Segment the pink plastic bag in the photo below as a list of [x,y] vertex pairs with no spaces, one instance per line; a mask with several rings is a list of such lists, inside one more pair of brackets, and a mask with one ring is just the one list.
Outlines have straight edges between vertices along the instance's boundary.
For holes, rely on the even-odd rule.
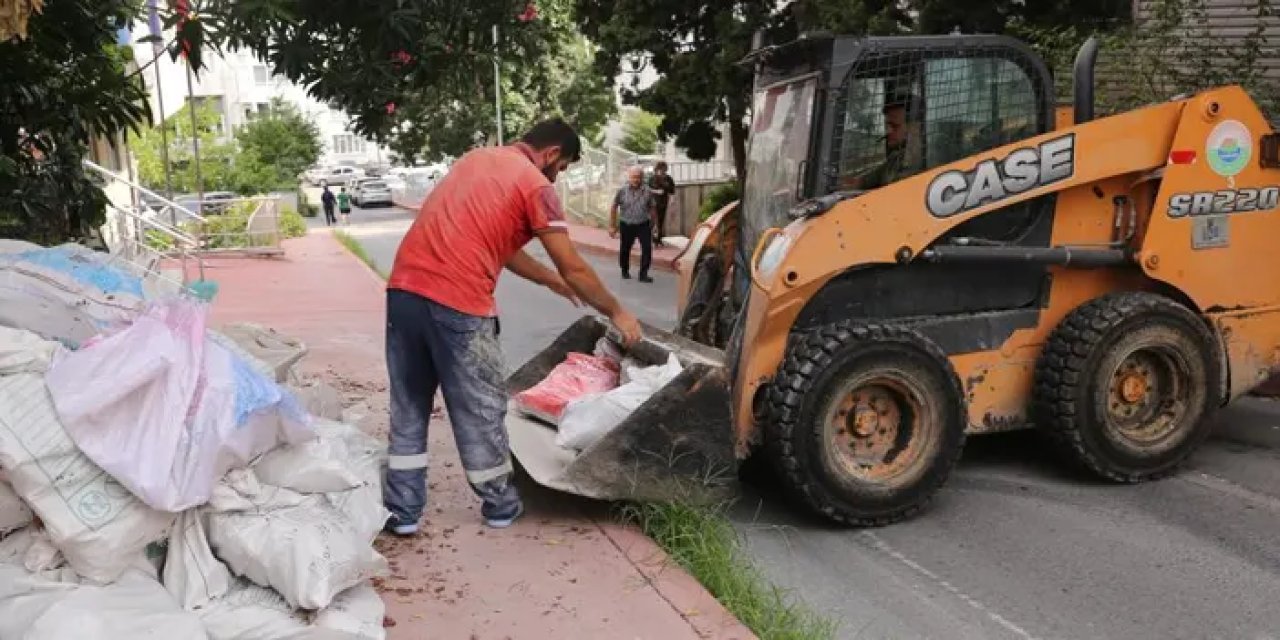
[[565,361],[555,367],[548,376],[536,385],[515,396],[517,406],[522,412],[553,424],[558,424],[566,405],[573,400],[587,395],[606,392],[619,385],[619,364],[611,359],[575,352],[568,354]]

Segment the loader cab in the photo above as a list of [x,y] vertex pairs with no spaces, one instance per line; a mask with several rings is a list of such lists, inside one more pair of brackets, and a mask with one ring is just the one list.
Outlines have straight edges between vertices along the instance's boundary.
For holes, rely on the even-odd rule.
[[[742,252],[748,255],[766,229],[785,226],[791,218],[820,214],[840,201],[960,159],[1048,131],[1056,127],[1053,79],[1043,61],[1025,44],[1004,36],[954,35],[862,38],[818,36],[762,49],[747,58],[755,62],[756,80],[742,211]],[[969,227],[957,231],[997,239],[1021,235],[1037,212],[1033,204],[1003,216],[985,216],[981,228]]]

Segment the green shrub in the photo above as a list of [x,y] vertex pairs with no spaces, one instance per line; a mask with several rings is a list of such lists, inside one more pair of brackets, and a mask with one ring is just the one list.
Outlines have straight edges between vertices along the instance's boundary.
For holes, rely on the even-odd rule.
[[279,221],[279,226],[281,234],[283,238],[295,238],[300,237],[306,234],[307,230],[306,224],[302,216],[296,211],[289,208],[284,208],[280,214]]
[[699,215],[699,222],[704,221],[724,207],[741,198],[737,180],[735,180],[714,189],[707,194],[702,203]]

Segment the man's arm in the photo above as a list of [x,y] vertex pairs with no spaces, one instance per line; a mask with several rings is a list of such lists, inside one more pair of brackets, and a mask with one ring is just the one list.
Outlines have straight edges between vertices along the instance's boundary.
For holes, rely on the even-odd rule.
[[641,337],[638,321],[626,310],[603,284],[595,272],[578,253],[567,233],[543,233],[539,238],[551,258],[564,282],[586,303],[609,318],[622,334],[629,346]]
[[505,265],[507,269],[519,276],[536,284],[547,287],[556,293],[568,299],[577,307],[581,302],[577,295],[567,284],[559,274],[528,254],[524,251],[518,251]]
[[621,191],[616,193],[610,208],[609,214],[610,218],[610,235],[616,235],[618,228],[618,213],[620,202]]

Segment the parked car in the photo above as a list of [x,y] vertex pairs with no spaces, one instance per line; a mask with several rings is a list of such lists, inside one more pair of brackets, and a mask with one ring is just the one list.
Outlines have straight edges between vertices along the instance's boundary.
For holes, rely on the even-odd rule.
[[364,171],[356,167],[346,166],[336,166],[324,170],[316,174],[312,184],[317,186],[336,185],[348,185],[354,180],[365,177]]
[[[220,192],[204,192],[202,201],[194,194],[185,194],[179,195],[174,198],[175,203],[193,213],[197,213],[203,216],[223,214],[230,206],[232,201],[241,198],[236,193],[224,191]],[[201,207],[196,205],[201,202]]]
[[392,192],[386,181],[379,179],[367,179],[359,182],[352,192],[353,203],[360,207],[364,207],[375,204],[386,205],[392,205]]

